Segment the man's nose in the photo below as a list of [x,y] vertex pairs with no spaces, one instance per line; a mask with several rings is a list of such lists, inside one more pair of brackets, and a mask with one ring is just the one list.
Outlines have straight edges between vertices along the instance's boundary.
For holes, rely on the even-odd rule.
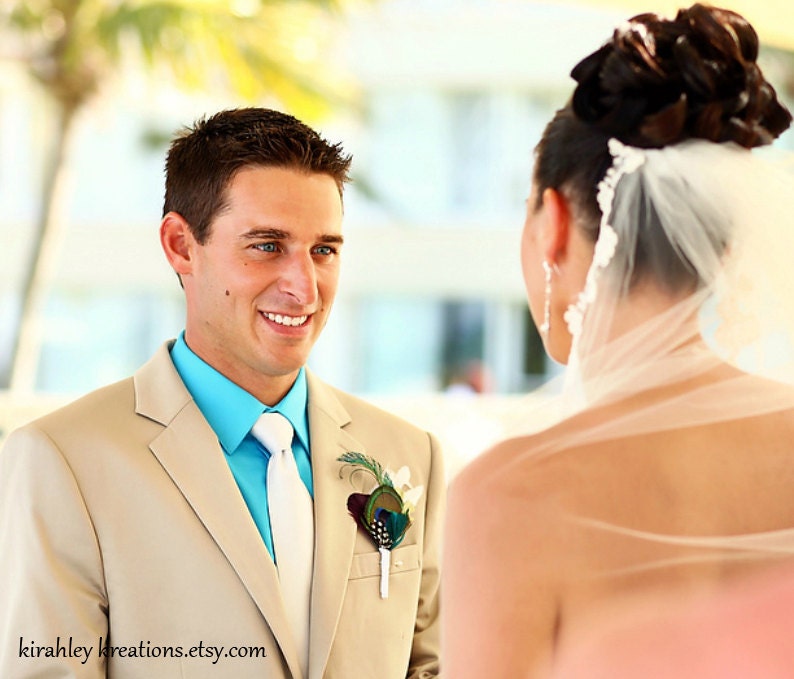
[[307,307],[317,302],[318,295],[316,270],[314,261],[310,253],[296,253],[287,260],[280,279],[280,291],[290,296],[299,304]]

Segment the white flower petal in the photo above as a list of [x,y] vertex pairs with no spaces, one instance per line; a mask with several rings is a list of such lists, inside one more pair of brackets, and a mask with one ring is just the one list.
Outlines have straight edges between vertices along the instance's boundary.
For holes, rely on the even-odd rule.
[[424,488],[423,486],[418,486],[411,488],[403,493],[403,502],[411,506],[416,506],[423,492]]
[[396,489],[400,490],[406,486],[410,487],[410,471],[407,466],[403,466],[396,472],[389,471],[389,475]]

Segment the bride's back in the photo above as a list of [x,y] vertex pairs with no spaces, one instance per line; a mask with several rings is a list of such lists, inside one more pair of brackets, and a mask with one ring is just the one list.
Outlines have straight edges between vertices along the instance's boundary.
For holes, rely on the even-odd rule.
[[[466,676],[479,676],[477,672],[493,672],[489,676],[523,676],[549,659],[560,640],[591,625],[601,611],[661,591],[667,598],[713,591],[739,575],[778,564],[794,552],[794,406],[749,417],[601,439],[604,430],[627,419],[638,409],[653,413],[655,405],[705,396],[710,391],[701,384],[642,395],[602,408],[591,409],[535,435],[507,440],[485,453],[459,475],[451,487],[450,501],[456,523],[467,526],[472,541],[461,546],[453,535],[447,547],[458,568],[468,569],[466,580],[483,584],[479,590],[472,588],[453,615],[466,616],[468,610],[480,611],[467,643],[477,644],[477,630],[496,625],[507,649],[515,643],[522,652],[505,654],[478,668],[469,661]],[[741,379],[745,389],[783,393],[765,380],[748,376]],[[787,389],[790,404],[794,404],[794,389]],[[560,448],[560,441],[580,442]]]
[[[584,596],[650,584],[719,581],[734,574],[780,558],[779,547],[794,550],[794,537],[781,545],[780,534],[745,544],[741,537],[794,529],[794,408],[750,417],[613,439],[577,446],[533,462],[532,438],[506,443],[503,451],[495,450],[495,455],[513,455],[522,460],[510,472],[511,478],[504,478],[506,498],[517,499],[519,485],[530,496],[534,511],[525,515],[528,525],[539,519],[556,525],[560,536],[565,537],[563,553],[571,565],[573,587]],[[541,550],[535,556],[558,570],[562,554]],[[582,417],[603,417],[607,414],[595,411]],[[561,426],[575,428],[580,425],[576,419]]]

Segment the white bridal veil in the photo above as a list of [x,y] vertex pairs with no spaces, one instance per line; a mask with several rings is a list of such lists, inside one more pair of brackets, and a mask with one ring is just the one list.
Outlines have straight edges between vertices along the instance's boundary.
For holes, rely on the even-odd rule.
[[[604,215],[586,288],[573,311],[574,344],[567,377],[566,398],[573,409],[683,378],[709,368],[714,356],[696,339],[701,335],[716,355],[753,372],[794,382],[794,261],[791,257],[794,244],[794,173],[780,160],[727,143],[722,145],[696,139],[654,150],[632,149],[612,140],[609,147],[616,162],[599,187],[599,202]],[[700,288],[657,315],[616,337],[617,321],[634,291],[637,244],[641,229],[657,229],[700,282]],[[747,415],[749,410],[729,411],[720,406],[720,412],[702,416],[708,421],[716,417]]]
[[[790,156],[767,149],[751,151],[734,144],[692,140],[659,149],[640,149],[609,141],[614,163],[599,187],[598,197],[603,216],[585,288],[565,316],[574,341],[564,375],[544,389],[548,396],[531,419],[519,407],[511,435],[537,433],[537,425],[525,426],[525,418],[548,428],[583,411],[625,402],[630,407],[610,409],[610,416],[573,427],[557,427],[554,436],[545,436],[525,454],[534,457],[553,454],[576,446],[741,419],[794,408],[794,166]],[[638,240],[647,228],[654,228],[699,282],[697,289],[665,293],[663,305],[652,306],[659,298],[637,274]],[[621,527],[602,524],[602,528],[658,542],[735,550],[738,555],[775,552],[794,553],[794,530],[764,535],[732,536],[724,538],[641,534]],[[643,272],[666,264],[653,261],[655,252],[645,247]],[[720,378],[708,378],[727,362],[740,370],[719,372]],[[639,297],[651,299],[652,311],[648,312]],[[656,398],[641,398],[653,392]]]
[[[548,386],[547,394],[561,393],[553,402],[557,413],[545,425],[589,407],[603,405],[652,388],[694,377],[724,359],[747,372],[736,379],[758,375],[794,385],[794,156],[769,149],[750,151],[734,144],[692,140],[660,149],[638,149],[610,140],[614,164],[600,184],[598,198],[603,215],[586,286],[565,316],[574,341],[564,377]],[[641,229],[656,228],[701,283],[697,290],[675,296],[675,302],[637,323],[625,318],[632,301],[647,288],[636,277],[637,242]],[[745,392],[734,383],[712,407],[699,400],[701,407],[680,412],[666,423],[654,418],[643,425],[655,430],[742,416],[788,406],[777,400],[775,383],[762,384],[771,390],[769,399]],[[529,433],[517,420],[513,434]]]

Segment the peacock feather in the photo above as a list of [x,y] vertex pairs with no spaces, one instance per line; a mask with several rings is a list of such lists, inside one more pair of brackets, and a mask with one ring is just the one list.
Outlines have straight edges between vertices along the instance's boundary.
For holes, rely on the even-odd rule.
[[403,500],[401,493],[393,487],[393,482],[388,473],[379,462],[360,453],[348,452],[338,458],[338,461],[357,468],[353,471],[367,471],[373,476],[378,485],[370,494],[354,493],[348,498],[348,510],[357,522],[372,539],[377,547],[389,550],[401,543],[411,523],[410,512]]
[[370,472],[374,477],[378,486],[393,486],[393,483],[389,475],[383,467],[377,460],[357,452],[348,452],[338,457],[338,461],[343,462],[347,465],[356,467],[360,467]]

